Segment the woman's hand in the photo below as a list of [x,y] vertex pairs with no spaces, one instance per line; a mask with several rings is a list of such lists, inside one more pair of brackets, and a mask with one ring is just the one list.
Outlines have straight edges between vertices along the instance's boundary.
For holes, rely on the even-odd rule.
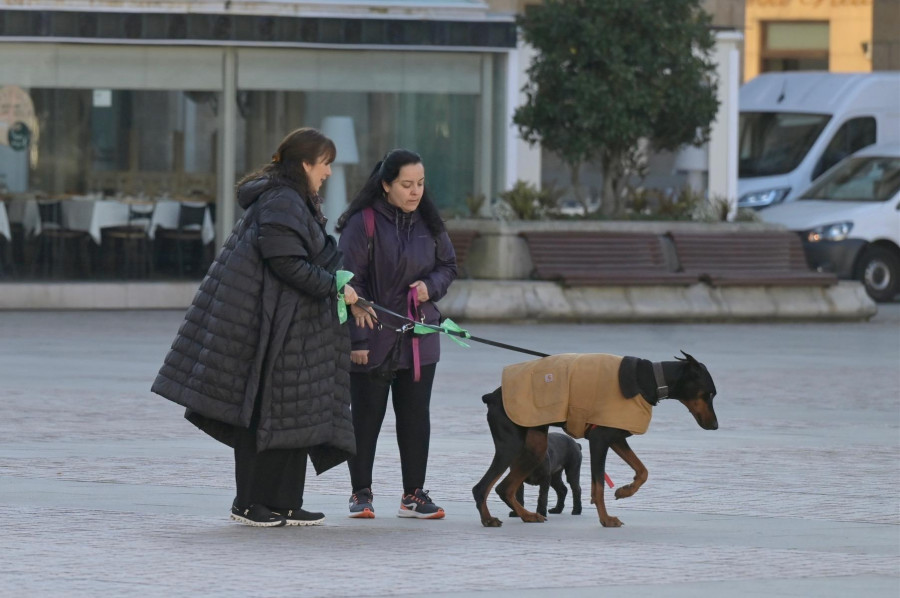
[[356,303],[358,299],[358,295],[354,289],[348,285],[344,285],[343,290],[344,298],[344,302],[349,305],[352,305]]
[[366,309],[358,305],[351,305],[350,311],[358,328],[365,328],[374,329],[375,325],[375,316],[371,309],[371,308]]
[[352,350],[351,353],[351,359],[352,363],[359,365],[366,365],[368,362],[368,358],[369,350]]
[[429,295],[427,287],[425,283],[422,280],[418,280],[408,286],[411,288],[415,288],[417,292],[417,297],[419,302],[422,303],[428,301]]

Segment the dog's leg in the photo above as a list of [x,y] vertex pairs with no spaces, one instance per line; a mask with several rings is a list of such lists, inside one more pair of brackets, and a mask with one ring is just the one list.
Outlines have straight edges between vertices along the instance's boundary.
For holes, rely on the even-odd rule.
[[[519,503],[524,505],[524,483],[516,492],[516,499]],[[509,513],[509,517],[515,517],[516,515],[515,511],[511,510]],[[500,497],[505,503],[505,499],[501,494]],[[506,505],[509,506],[512,510],[512,505]]]
[[591,490],[591,496],[597,510],[600,522],[603,527],[620,527],[625,524],[616,517],[610,516],[606,509],[604,496],[605,488],[605,462],[609,447],[608,440],[604,437],[603,428],[596,428],[590,432],[588,436],[591,456],[591,475],[592,479]]
[[523,449],[526,432],[525,428],[516,425],[509,419],[503,408],[501,388],[482,397],[488,408],[487,419],[495,448],[495,453],[491,464],[484,476],[473,488],[472,492],[480,515],[482,524],[486,527],[500,527],[502,522],[491,515],[487,505],[487,499],[494,486],[516,457]]
[[562,480],[562,469],[551,474],[550,484],[554,489],[556,494],[557,500],[555,507],[549,510],[549,513],[556,514],[560,514],[564,509],[565,499],[568,491]]
[[626,498],[635,494],[639,489],[648,479],[648,471],[630,447],[625,439],[610,444],[614,452],[634,470],[635,474],[633,482],[621,487],[617,488],[615,494],[616,499]]
[[547,516],[547,509],[550,484],[549,479],[545,479],[539,486],[539,492],[537,508],[537,513],[545,517]]
[[[539,488],[539,492],[537,506],[537,513],[545,517],[547,516],[548,495],[551,482],[551,454],[548,449],[546,456],[538,467],[534,471],[528,480],[533,483],[536,481]],[[523,505],[525,501],[520,501]]]
[[534,512],[527,511],[516,499],[515,493],[532,471],[541,464],[546,457],[547,447],[547,426],[538,428],[529,428],[526,433],[524,449],[515,459],[506,478],[497,487],[498,493],[524,522],[544,522],[546,517]]
[[580,475],[582,460],[580,448],[576,454],[571,457],[565,469],[567,481],[572,490],[572,498],[573,502],[572,515],[578,515],[582,514]]
[[482,525],[486,527],[500,527],[503,522],[490,514],[487,504],[487,498],[497,481],[507,469],[510,460],[507,455],[500,453],[496,453],[488,470],[481,480],[473,487],[473,496],[476,503],[476,507],[480,514]]

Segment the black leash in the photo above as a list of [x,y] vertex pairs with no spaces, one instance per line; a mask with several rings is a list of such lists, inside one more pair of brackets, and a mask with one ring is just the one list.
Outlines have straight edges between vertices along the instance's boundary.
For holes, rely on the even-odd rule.
[[362,298],[358,298],[358,304],[366,308],[370,308],[385,313],[402,320],[414,326],[418,325],[434,331],[496,347],[539,357],[548,357],[548,354],[527,349],[474,336],[465,331],[461,332],[446,329],[439,326],[418,322],[372,302]]

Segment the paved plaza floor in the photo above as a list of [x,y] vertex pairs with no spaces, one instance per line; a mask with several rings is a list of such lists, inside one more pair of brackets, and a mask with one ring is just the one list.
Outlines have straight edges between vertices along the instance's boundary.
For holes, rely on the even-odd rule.
[[[244,527],[227,519],[233,493],[232,454],[182,419],[182,409],[148,390],[182,317],[182,312],[0,312],[0,595],[69,597],[284,596],[488,596],[530,598],[541,596],[730,597],[897,597],[900,593],[900,305],[892,303],[868,323],[787,324],[470,325],[473,334],[550,353],[607,352],[665,361],[683,349],[707,364],[717,383],[719,431],[702,431],[679,403],[669,400],[657,406],[649,432],[630,443],[650,471],[648,483],[632,498],[607,503],[626,526],[604,530],[586,497],[582,516],[554,515],[543,525],[505,518],[507,510],[493,497],[490,509],[506,521],[501,529],[482,528],[470,491],[490,463],[492,445],[480,396],[498,386],[502,367],[529,357],[478,344],[465,349],[445,341],[432,402],[432,439],[427,488],[448,514],[443,521],[397,519],[401,485],[392,414],[388,415],[375,464],[375,520],[351,520],[345,516],[350,480],[343,465],[316,478],[310,470],[304,506],[328,515],[323,527],[263,529]],[[610,455],[608,472],[618,486],[631,478],[628,467]],[[580,480],[589,496],[589,465],[586,457]],[[526,488],[526,504],[533,508],[537,489]]]

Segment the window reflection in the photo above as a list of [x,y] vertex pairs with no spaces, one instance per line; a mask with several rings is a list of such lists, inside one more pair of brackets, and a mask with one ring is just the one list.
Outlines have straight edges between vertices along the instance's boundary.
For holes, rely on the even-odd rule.
[[[163,280],[201,277],[213,258],[221,93],[208,91],[32,88],[0,85],[0,278],[7,280]],[[235,173],[239,177],[268,161],[284,134],[300,126],[320,127],[327,117],[350,118],[358,154],[357,161],[344,164],[346,202],[362,186],[377,161],[391,148],[405,147],[420,153],[426,166],[427,182],[439,207],[448,215],[465,212],[465,196],[475,193],[481,161],[495,159],[490,155],[482,155],[480,97],[469,85],[467,93],[434,92],[238,90],[237,97]]]
[[252,170],[269,159],[273,150],[287,132],[299,126],[320,127],[327,116],[343,116],[352,118],[359,158],[358,163],[346,165],[346,187],[349,198],[361,188],[375,164],[388,150],[398,147],[412,149],[421,155],[426,168],[427,183],[441,209],[451,211],[464,205],[464,198],[475,189],[477,95],[463,94],[267,91],[242,91],[239,95],[244,98],[236,171],[242,173]]
[[[217,93],[197,92],[108,89],[59,89],[1,86],[0,93],[0,272],[5,278],[32,279],[176,278],[182,276],[198,277],[211,260],[216,179]],[[184,230],[181,212],[191,206],[200,206],[204,214],[192,237]]]

